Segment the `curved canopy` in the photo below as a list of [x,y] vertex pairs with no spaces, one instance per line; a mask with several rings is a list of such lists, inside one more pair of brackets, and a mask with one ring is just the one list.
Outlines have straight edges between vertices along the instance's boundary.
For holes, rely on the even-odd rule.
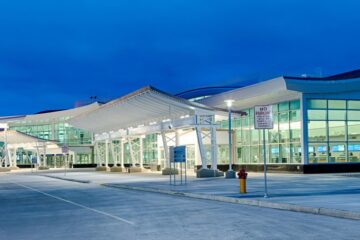
[[23,144],[45,142],[51,142],[48,140],[46,140],[34,137],[14,130],[9,130],[7,131],[1,131],[0,134],[0,142],[5,142],[8,144]]
[[174,119],[197,114],[210,115],[214,114],[213,109],[201,104],[191,102],[187,100],[170,95],[152,87],[148,86],[125,96],[114,100],[108,103],[103,105],[97,109],[80,115],[68,121],[68,123],[76,127],[95,133],[100,133],[120,130],[121,129],[125,129],[162,121],[170,119]]

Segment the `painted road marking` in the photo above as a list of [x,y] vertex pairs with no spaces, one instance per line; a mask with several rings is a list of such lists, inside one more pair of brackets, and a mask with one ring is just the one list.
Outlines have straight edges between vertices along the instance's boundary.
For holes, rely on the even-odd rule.
[[135,223],[131,221],[116,216],[99,210],[85,206],[81,204],[65,199],[39,190],[22,184],[14,182],[10,182],[17,185],[28,189],[42,194],[49,197],[56,199],[60,201],[66,202],[66,203],[74,205],[102,215],[104,215],[119,221],[127,223],[131,225],[135,225]]

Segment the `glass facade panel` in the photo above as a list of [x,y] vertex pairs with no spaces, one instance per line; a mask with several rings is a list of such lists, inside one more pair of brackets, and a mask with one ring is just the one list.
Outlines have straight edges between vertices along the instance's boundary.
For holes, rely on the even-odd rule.
[[344,100],[328,100],[328,108],[331,109],[346,109],[346,101]]
[[289,109],[289,102],[283,102],[278,104],[279,108],[278,112],[279,111],[280,112],[284,111],[288,111]]
[[300,109],[300,101],[298,100],[292,100],[294,101],[290,101],[290,110],[295,110]]
[[348,111],[348,120],[360,120],[360,111]]
[[[301,162],[301,147],[300,138],[301,134],[300,127],[300,100],[295,100],[290,102],[284,102],[272,105],[273,114],[274,128],[265,131],[266,147],[266,153],[270,164],[284,164],[297,163]],[[249,113],[249,115],[240,117],[242,123],[235,130],[236,141],[235,145],[236,161],[237,164],[241,164],[245,163],[250,164],[262,164],[263,162],[262,130],[258,130],[254,129],[253,124],[254,118],[253,113],[253,109],[243,110]]]
[[311,142],[327,141],[327,122],[325,121],[308,121],[308,141]]
[[355,101],[353,100],[349,100],[347,105],[348,107],[348,109],[359,109],[360,111],[360,100]]
[[301,143],[293,143],[295,144],[290,144],[290,157],[291,163],[301,163],[301,159],[302,153],[301,155],[302,150],[301,147]]
[[345,121],[330,121],[328,122],[329,134],[329,141],[345,141],[346,132],[345,131]]
[[309,120],[308,123],[309,163],[334,163],[357,162],[360,149],[360,145],[356,144],[356,142],[360,142],[360,111],[355,109],[360,109],[360,101],[350,100],[321,100],[328,103],[322,103],[322,106],[326,105],[329,107],[320,111],[325,111],[326,118],[319,121],[319,114],[316,114],[320,104],[313,104],[313,100],[309,100],[308,105],[313,107],[307,111]]
[[341,143],[330,143],[330,149],[329,147],[330,152],[329,153],[329,163],[335,163],[342,162],[346,162],[346,147],[345,149],[346,144],[343,142],[339,142]]
[[283,112],[279,113],[279,135],[280,141],[281,143],[288,142],[289,142],[290,137],[289,134],[289,112],[287,111],[285,112]]
[[348,162],[360,162],[360,142],[352,142],[348,144]]
[[348,121],[348,141],[360,141],[360,121]]
[[308,110],[308,119],[311,120],[326,120],[327,117],[326,110]]
[[310,99],[312,100],[308,100],[308,108],[311,109],[326,109],[327,107],[327,102],[326,100]]
[[328,120],[346,120],[346,110],[328,110]]
[[148,136],[147,134],[143,140],[143,163],[146,164],[157,164],[158,159],[157,142],[157,134],[149,134]]
[[326,143],[309,143],[308,152],[308,159],[309,163],[327,163],[328,161],[328,148]]

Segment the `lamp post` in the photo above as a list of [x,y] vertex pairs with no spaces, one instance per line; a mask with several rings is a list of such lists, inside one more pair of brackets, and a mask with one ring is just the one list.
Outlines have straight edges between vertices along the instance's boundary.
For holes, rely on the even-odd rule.
[[232,152],[232,136],[231,115],[232,115],[231,110],[232,105],[234,101],[235,100],[225,100],[226,106],[227,104],[228,112],[228,127],[229,153],[229,168],[227,172],[226,173],[225,177],[228,178],[235,178],[235,171],[233,171],[232,166],[232,157],[233,159]]

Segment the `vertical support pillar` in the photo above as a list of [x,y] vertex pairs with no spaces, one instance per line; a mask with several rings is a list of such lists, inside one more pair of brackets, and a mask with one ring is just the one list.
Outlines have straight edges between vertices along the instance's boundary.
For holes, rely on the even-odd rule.
[[169,154],[169,150],[166,138],[166,134],[165,131],[163,131],[161,132],[163,145],[165,157],[164,164],[164,168],[166,168],[170,167],[169,164],[170,158]]
[[121,167],[124,168],[124,158],[125,154],[124,147],[124,141],[122,138],[120,144],[121,149],[120,154],[121,154],[120,157],[121,163]]
[[301,150],[302,158],[301,156],[302,162],[305,165],[309,164],[308,163],[308,127],[307,125],[308,121],[307,114],[307,110],[306,97],[302,94],[301,98],[300,99],[300,108],[301,132],[301,146],[302,152]]
[[128,141],[130,153],[131,166],[137,166],[134,164],[136,164],[135,162],[133,149],[132,146],[132,141],[129,137],[128,140]]
[[157,165],[160,165],[161,167],[161,159],[162,155],[161,157],[161,151],[159,145],[159,135],[157,134],[156,133],[157,137]]
[[216,128],[215,126],[211,126],[211,158],[211,169],[213,170],[217,170],[217,149],[216,132]]
[[113,166],[116,167],[117,163],[117,158],[115,154],[114,145],[113,140],[111,140],[110,143],[111,150],[111,154],[113,162]]
[[76,165],[76,152],[75,151],[71,154],[72,158],[72,167],[75,163]]
[[139,155],[140,161],[139,159],[140,163],[140,167],[143,168],[143,156],[144,158],[143,150],[144,152],[143,145],[143,140],[144,140],[141,136],[139,139]]
[[180,144],[180,138],[178,130],[175,130],[175,146],[179,146]]
[[47,165],[46,149],[47,147],[45,141],[43,144],[44,155],[43,153],[43,166],[46,167]]
[[107,138],[105,141],[105,167],[108,167],[109,159],[109,141]]
[[99,145],[97,141],[95,141],[94,148],[94,159],[95,157],[94,161],[97,165],[99,168],[101,165],[99,157],[99,148],[98,144]]
[[196,125],[195,131],[196,129],[197,141],[198,143],[200,156],[202,168],[205,169],[207,168],[205,156],[205,153],[201,131],[201,127],[197,126]]
[[12,166],[13,159],[12,154],[13,156],[12,151],[14,149],[9,149],[8,147],[7,152],[7,154],[8,156],[5,161],[5,166],[6,168],[9,164],[9,167],[13,167]]
[[36,156],[38,168],[41,164],[41,162],[39,149],[38,142],[36,142]]
[[12,157],[13,158],[9,159],[10,167],[17,167],[16,156],[16,152],[17,148],[15,147],[12,152],[13,152]]
[[16,168],[17,167],[17,163],[16,152],[17,148],[14,148],[13,153],[13,157],[11,162],[11,166]]

